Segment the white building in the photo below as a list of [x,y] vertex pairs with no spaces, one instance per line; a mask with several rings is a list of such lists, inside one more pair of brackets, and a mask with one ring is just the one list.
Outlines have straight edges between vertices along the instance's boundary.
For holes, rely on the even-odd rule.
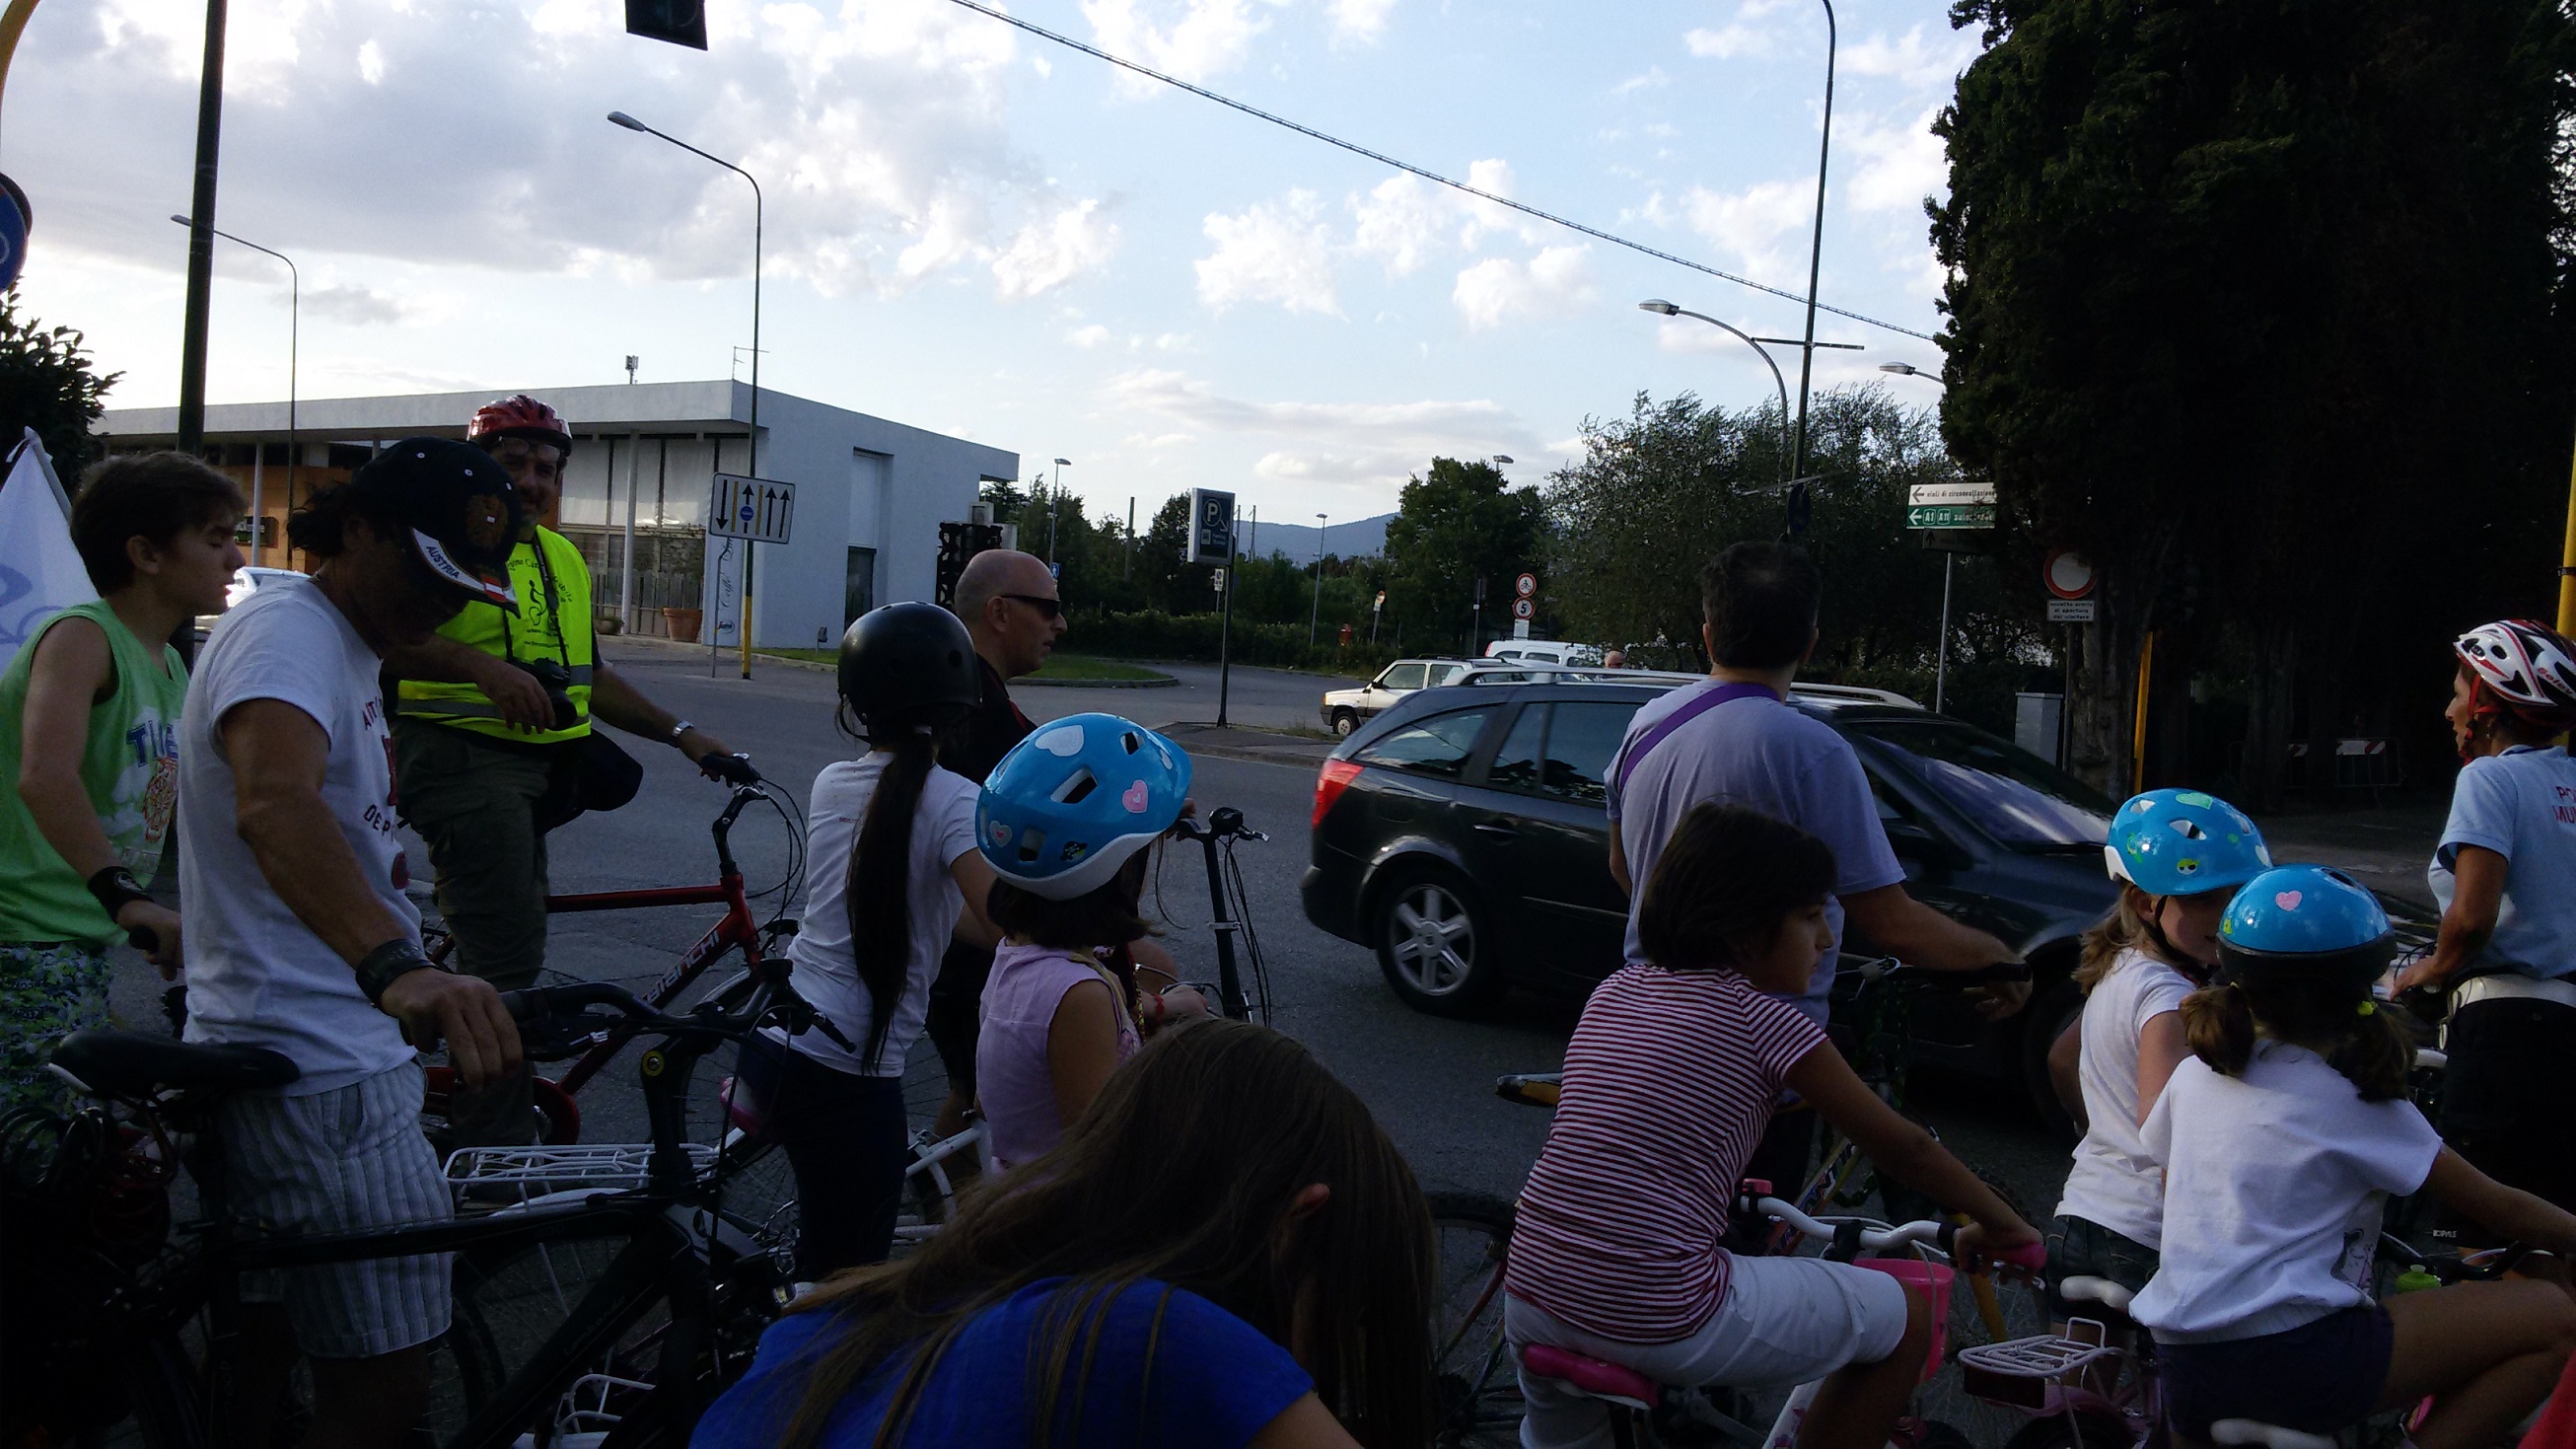
[[[313,490],[343,480],[381,444],[421,434],[461,438],[473,410],[494,398],[524,390],[557,408],[576,436],[556,525],[591,560],[595,601],[603,622],[636,634],[688,633],[693,608],[717,644],[735,644],[745,544],[705,536],[704,525],[714,474],[748,472],[752,389],[741,382],[707,381],[300,400],[291,450],[286,402],[210,406],[205,417],[205,456],[240,481],[262,521],[252,562],[268,566],[301,566],[285,547],[284,515]],[[796,485],[792,538],[786,545],[762,545],[754,571],[753,634],[758,647],[813,647],[836,640],[850,619],[879,603],[932,598],[940,521],[966,518],[984,481],[1017,478],[1017,454],[763,388],[760,395],[759,475]],[[116,452],[175,444],[175,407],[107,411],[97,428]]]

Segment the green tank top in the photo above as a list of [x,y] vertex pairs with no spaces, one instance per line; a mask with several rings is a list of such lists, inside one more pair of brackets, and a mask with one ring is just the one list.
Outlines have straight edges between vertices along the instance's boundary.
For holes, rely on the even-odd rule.
[[109,642],[115,677],[111,695],[92,707],[79,775],[119,862],[147,884],[157,870],[174,819],[178,731],[188,678],[175,648],[147,646],[132,633],[103,600],[69,607],[45,622],[0,672],[0,941],[111,942],[119,933],[66,860],[44,839],[15,788],[23,750],[25,701],[34,657],[43,635],[64,618],[85,618],[101,628]]

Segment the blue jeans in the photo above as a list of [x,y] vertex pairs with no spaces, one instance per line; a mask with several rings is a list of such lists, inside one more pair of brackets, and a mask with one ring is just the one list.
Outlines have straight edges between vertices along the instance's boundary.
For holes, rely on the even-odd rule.
[[2048,1260],[2045,1275],[2049,1310],[2053,1322],[2064,1322],[2076,1315],[2099,1316],[2096,1304],[2070,1305],[2059,1296],[2058,1286],[2065,1277],[2088,1276],[2111,1280],[2134,1292],[2141,1290],[2159,1267],[2159,1252],[2114,1231],[2078,1217],[2061,1216],[2054,1219],[2047,1233]]

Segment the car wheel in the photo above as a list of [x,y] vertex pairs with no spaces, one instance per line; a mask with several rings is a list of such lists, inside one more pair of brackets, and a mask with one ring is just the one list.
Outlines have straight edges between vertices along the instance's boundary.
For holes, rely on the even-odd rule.
[[2020,1052],[2025,1091],[2037,1115],[2048,1129],[2070,1144],[2081,1136],[2070,1113],[2058,1098],[2049,1074],[2048,1055],[2051,1047],[2069,1026],[2079,1019],[2085,1002],[2082,990],[2069,975],[2060,974],[2051,980],[2044,975],[2025,1010]]
[[1346,738],[1356,731],[1359,721],[1356,711],[1346,708],[1334,710],[1331,719],[1332,731],[1336,736]]
[[1448,872],[1421,871],[1401,877],[1380,895],[1372,933],[1383,972],[1392,988],[1407,1005],[1435,1015],[1458,1016],[1473,1013],[1499,993],[1502,983],[1495,956],[1497,943],[1478,904],[1462,882]]

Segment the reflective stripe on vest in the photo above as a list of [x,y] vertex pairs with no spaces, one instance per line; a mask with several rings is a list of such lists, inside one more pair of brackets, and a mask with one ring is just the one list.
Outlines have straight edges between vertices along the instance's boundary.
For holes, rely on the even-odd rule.
[[515,617],[488,603],[471,603],[437,632],[440,636],[491,655],[531,663],[540,661],[564,663],[572,679],[566,691],[580,717],[571,729],[530,731],[507,724],[479,686],[464,682],[400,680],[396,713],[495,737],[529,743],[561,742],[588,734],[595,661],[590,573],[577,547],[558,533],[539,527],[533,542],[520,542],[509,558],[510,581],[520,603]]

